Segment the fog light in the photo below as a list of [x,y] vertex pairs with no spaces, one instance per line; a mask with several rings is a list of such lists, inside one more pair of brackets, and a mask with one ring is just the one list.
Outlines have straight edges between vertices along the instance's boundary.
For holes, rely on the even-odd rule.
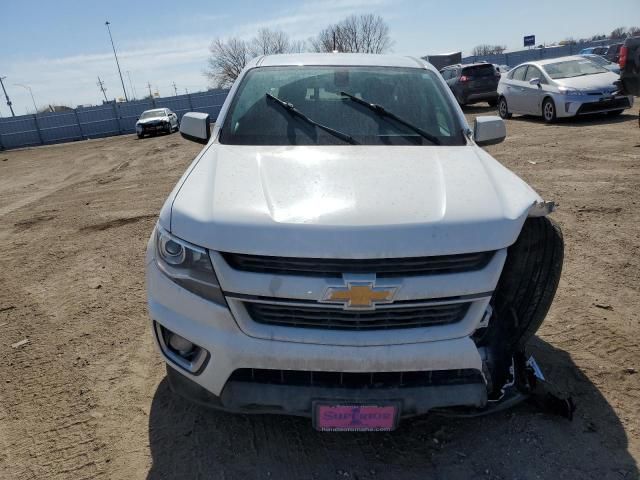
[[185,357],[194,350],[194,344],[186,339],[172,332],[169,336],[169,346],[173,349],[177,351],[181,356]]
[[167,329],[155,321],[154,324],[157,339],[161,350],[165,357],[173,364],[197,376],[203,370],[207,363],[210,356],[208,351],[185,338]]

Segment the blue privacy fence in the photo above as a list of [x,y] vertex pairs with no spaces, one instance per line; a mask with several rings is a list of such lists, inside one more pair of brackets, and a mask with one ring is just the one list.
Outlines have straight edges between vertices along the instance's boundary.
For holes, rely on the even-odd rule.
[[501,65],[516,66],[522,63],[531,61],[556,58],[564,56],[574,55],[578,53],[583,49],[587,48],[607,45],[615,42],[611,40],[603,41],[586,42],[574,45],[567,45],[554,47],[538,48],[527,50],[523,50],[493,55],[471,56],[462,58],[462,63],[473,63],[483,61],[490,63]]
[[0,118],[0,149],[8,149],[89,139],[130,133],[134,133],[136,120],[143,111],[154,108],[170,108],[181,118],[184,113],[191,111],[208,113],[214,122],[229,91],[221,89],[170,97],[166,97],[88,107],[79,107],[74,110]]

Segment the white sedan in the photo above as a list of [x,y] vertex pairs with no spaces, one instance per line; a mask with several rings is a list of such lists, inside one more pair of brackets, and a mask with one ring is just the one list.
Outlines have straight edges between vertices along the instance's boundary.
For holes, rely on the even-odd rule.
[[510,118],[513,113],[541,116],[548,123],[554,122],[556,118],[598,113],[619,114],[633,105],[633,96],[620,95],[616,82],[620,79],[618,75],[583,57],[571,56],[521,64],[502,77],[498,85],[499,103],[499,113],[502,118]]
[[154,135],[158,133],[171,133],[179,129],[179,123],[177,115],[174,112],[167,108],[160,108],[149,110],[143,112],[136,122],[135,127],[138,138],[143,138],[145,134]]

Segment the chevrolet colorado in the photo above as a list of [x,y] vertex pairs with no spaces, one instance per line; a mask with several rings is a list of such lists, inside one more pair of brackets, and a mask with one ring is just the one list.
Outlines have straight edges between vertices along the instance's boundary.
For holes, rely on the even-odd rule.
[[482,411],[508,400],[521,375],[514,361],[546,316],[558,285],[563,259],[563,240],[558,226],[547,217],[554,207],[480,147],[505,140],[505,125],[499,117],[478,117],[472,131],[447,84],[429,63],[410,57],[350,54],[271,55],[255,59],[244,69],[231,89],[212,130],[207,114],[189,113],[182,118],[181,135],[206,145],[183,175],[162,208],[148,245],[146,262],[148,305],[156,345],[164,358],[172,390],[198,403],[235,412],[280,413],[311,417],[319,430],[390,430],[402,419],[434,410],[465,408]]

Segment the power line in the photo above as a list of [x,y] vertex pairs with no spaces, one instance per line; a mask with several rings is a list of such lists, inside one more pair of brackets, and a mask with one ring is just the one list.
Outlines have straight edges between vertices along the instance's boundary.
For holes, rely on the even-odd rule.
[[126,71],[127,76],[129,81],[130,87],[130,93],[132,94],[133,98],[133,100],[136,100],[137,96],[137,94],[134,86],[133,85],[129,71]]
[[128,98],[121,71],[120,68],[116,51],[109,25],[110,25],[110,21],[106,21],[105,24],[108,30],[110,39],[111,41],[115,59],[116,61],[117,67],[121,81],[122,86],[126,102],[127,100],[128,102]]
[[108,102],[109,101],[106,95],[106,87],[104,87],[104,83],[100,78],[98,75],[98,82],[97,84],[102,92],[104,96],[106,102]]
[[37,107],[32,90],[30,86],[29,85],[21,84],[15,84],[13,85],[19,86],[28,90],[32,99],[33,105],[34,105],[35,113],[39,112],[38,111]]

